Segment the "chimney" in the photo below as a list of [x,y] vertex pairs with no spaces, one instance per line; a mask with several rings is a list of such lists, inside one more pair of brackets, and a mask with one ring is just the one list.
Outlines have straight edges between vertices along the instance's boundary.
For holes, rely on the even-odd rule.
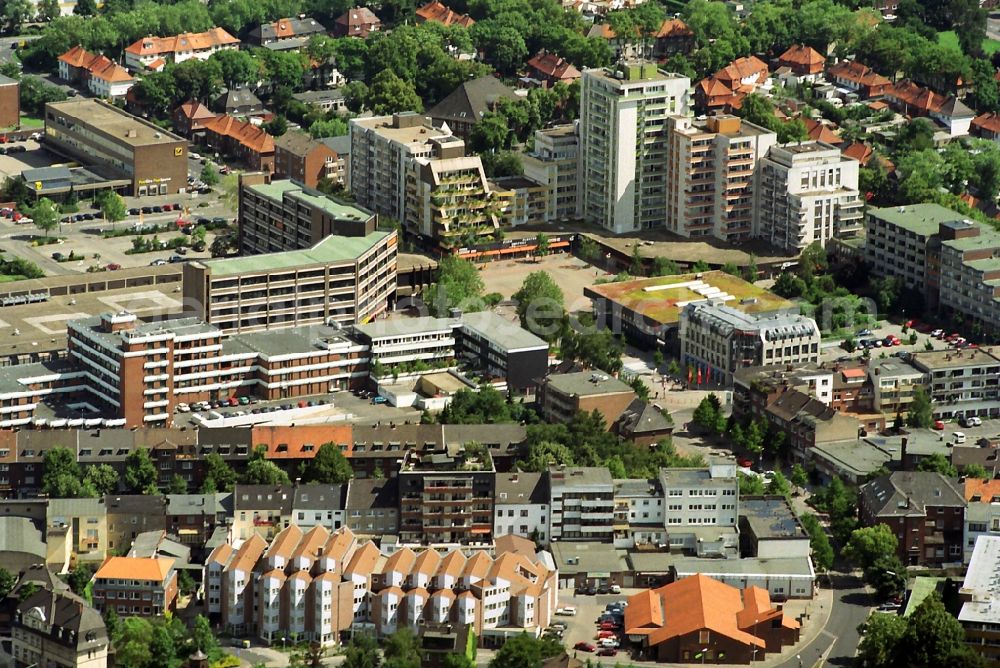
[[907,451],[908,437],[904,436],[901,440],[901,462],[905,470],[906,462]]

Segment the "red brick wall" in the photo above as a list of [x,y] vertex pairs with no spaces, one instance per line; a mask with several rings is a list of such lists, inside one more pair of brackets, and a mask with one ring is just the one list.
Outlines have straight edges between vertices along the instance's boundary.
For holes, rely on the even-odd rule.
[[19,125],[19,85],[17,82],[7,85],[0,84],[0,128],[5,128]]

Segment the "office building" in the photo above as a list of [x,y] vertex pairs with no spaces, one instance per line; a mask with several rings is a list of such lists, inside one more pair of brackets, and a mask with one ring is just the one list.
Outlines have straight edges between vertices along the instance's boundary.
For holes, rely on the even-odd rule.
[[446,156],[451,157],[464,156],[464,141],[453,136],[448,128],[435,126],[425,117],[411,111],[388,116],[351,119],[350,124],[351,148],[350,182],[358,205],[401,222],[407,218],[407,197],[406,180],[410,162],[416,158],[429,158],[433,156],[435,144],[447,148]]
[[67,590],[41,588],[17,603],[11,627],[12,652],[15,668],[50,666],[76,668],[107,668],[110,643],[106,627],[100,613],[81,598]]
[[680,360],[683,368],[693,367],[702,373],[706,383],[728,387],[732,385],[734,374],[742,368],[779,364],[819,363],[821,338],[819,328],[812,318],[790,313],[761,315],[745,312],[729,306],[724,302],[710,301],[686,305],[680,315]]
[[670,549],[700,556],[722,557],[738,557],[738,535],[736,530],[739,513],[739,488],[735,464],[723,464],[714,463],[704,468],[660,468],[658,479],[664,505],[664,524]]
[[974,653],[979,654],[987,665],[997,665],[1000,661],[1000,587],[995,576],[1000,569],[1000,536],[980,536],[976,541],[964,580],[958,592],[962,605],[957,617],[965,631],[966,644]]
[[664,497],[658,480],[652,479],[614,479],[614,547],[629,549],[645,546],[649,549],[667,545],[664,511],[665,510]]
[[900,536],[897,555],[904,564],[935,567],[962,562],[966,502],[962,491],[954,480],[936,472],[910,471],[898,471],[877,478],[861,486],[859,498],[859,518],[862,526],[887,525],[893,534]]
[[292,179],[314,189],[323,181],[342,185],[346,184],[345,160],[322,141],[311,137],[306,132],[292,130],[275,139],[274,174],[277,179]]
[[620,233],[663,227],[667,217],[668,117],[688,115],[690,79],[661,71],[655,64],[635,61],[621,62],[610,68],[585,70],[582,78],[580,112],[580,135],[582,210],[584,219],[614,233]]
[[490,311],[463,314],[456,330],[456,357],[469,363],[472,367],[481,371],[487,379],[504,379],[508,389],[519,392],[535,387],[537,380],[545,374],[548,368],[549,343],[513,322]]
[[471,443],[466,445],[448,445],[438,449],[405,452],[399,472],[400,538],[404,543],[451,543],[487,545],[493,541],[494,500],[496,481],[496,472],[488,447]]
[[95,608],[102,613],[110,609],[122,617],[129,616],[160,617],[165,613],[174,611],[178,592],[178,573],[174,566],[174,560],[169,558],[109,557],[94,574],[92,593]]
[[669,127],[667,229],[684,237],[711,236],[730,243],[739,243],[751,240],[753,229],[754,190],[754,172],[759,161],[777,141],[776,134],[734,116],[723,115],[697,120],[684,117],[674,117],[667,122]]
[[291,180],[271,180],[263,173],[244,174],[240,178],[239,225],[240,248],[244,255],[311,248],[330,235],[349,237],[366,237],[376,230],[376,215],[356,205],[344,202]]
[[47,149],[75,160],[111,178],[127,179],[129,183],[128,193],[135,196],[183,194],[187,187],[187,141],[147,121],[131,115],[112,105],[96,100],[72,99],[67,101],[45,104],[45,136]]
[[124,49],[125,65],[133,70],[148,69],[154,71],[161,71],[167,63],[177,63],[194,58],[205,61],[213,54],[219,51],[228,49],[237,50],[241,41],[218,26],[205,32],[180,34],[166,37],[147,36],[136,41]]
[[830,238],[852,239],[860,236],[862,229],[861,219],[863,203],[859,197],[858,182],[860,163],[843,155],[836,147],[820,142],[802,142],[772,147],[758,165],[755,201],[754,235],[777,247],[799,252],[814,242],[824,246]]
[[397,233],[393,231],[373,231],[366,235],[350,237],[335,235],[325,237],[311,248],[238,258],[196,260],[184,264],[184,297],[190,314],[229,334],[336,322],[345,325],[367,322],[386,311],[395,298],[397,258]]
[[579,184],[580,138],[577,124],[573,123],[537,130],[534,135],[535,143],[532,152],[522,155],[521,160],[525,177],[536,183],[544,185],[547,191],[545,220],[575,220],[581,216],[582,206]]
[[614,483],[607,467],[559,467],[550,468],[548,472],[551,498],[550,503],[551,518],[549,541],[599,541],[609,544],[613,542],[615,512]]

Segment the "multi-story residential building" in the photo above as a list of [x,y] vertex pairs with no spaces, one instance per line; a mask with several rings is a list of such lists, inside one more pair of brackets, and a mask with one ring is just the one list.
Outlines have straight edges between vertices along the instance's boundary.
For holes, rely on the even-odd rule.
[[819,363],[820,330],[813,319],[795,313],[759,315],[729,307],[723,302],[709,302],[686,305],[681,313],[680,327],[681,365],[702,370],[707,383],[715,383],[727,387],[732,385],[734,374],[741,369],[774,364]]
[[119,616],[161,617],[166,612],[174,610],[178,593],[178,573],[174,566],[174,560],[169,558],[109,557],[95,573],[92,587],[94,606],[101,614],[112,608]]
[[66,531],[66,540],[69,544],[71,553],[75,554],[78,560],[87,562],[102,561],[107,553],[109,540],[106,507],[102,499],[50,499],[47,505],[46,525],[48,534],[52,533],[53,529],[62,529]]
[[968,564],[973,556],[978,540],[982,537],[1000,538],[1000,479],[984,480],[967,476],[961,484],[965,499],[967,504],[964,537],[964,563]]
[[669,116],[687,116],[690,79],[661,71],[655,64],[642,62],[621,62],[610,68],[584,70],[581,91],[580,162],[582,209],[584,219],[615,233],[662,227],[666,224],[668,183],[667,168],[669,138],[666,129]]
[[319,526],[323,527],[331,531],[338,529],[345,524],[345,504],[348,485],[316,484],[296,485],[294,492],[291,510],[292,521],[294,525],[306,530]]
[[496,472],[488,447],[472,443],[465,445],[455,445],[437,449],[411,450],[405,453],[399,473],[400,539],[407,543],[454,543],[486,545],[493,541],[494,503],[496,484]]
[[540,545],[545,545],[549,542],[550,503],[549,481],[546,473],[516,472],[496,474],[494,536],[514,535],[530,538]]
[[[354,478],[349,482],[345,502],[344,523],[354,534],[371,539],[378,537],[399,535],[399,477],[387,477]],[[392,461],[397,461],[401,454],[397,452]]]
[[135,196],[183,194],[187,187],[187,141],[143,119],[131,115],[110,104],[96,100],[72,99],[67,101],[45,104],[45,135],[47,148],[90,166],[98,167],[126,183],[129,194]]
[[324,180],[343,185],[346,181],[345,160],[322,141],[314,139],[302,131],[292,130],[274,140],[275,150],[274,174],[276,178],[295,180],[310,188],[315,188]]
[[672,117],[668,122],[670,141],[668,156],[668,193],[666,224],[668,230],[685,237],[711,236],[732,243],[749,241],[753,233],[754,174],[757,163],[778,140],[775,133],[731,115],[718,115],[696,120],[684,117]]
[[375,230],[363,236],[328,235],[309,249],[281,251],[259,256],[197,260],[185,264],[183,270],[185,304],[189,314],[219,329],[226,335],[257,331],[338,323],[344,325],[368,322],[387,310],[396,296],[397,232]]
[[276,536],[269,546],[257,537],[235,550],[230,545],[220,545],[206,563],[205,574],[210,612],[219,614],[225,626],[236,634],[253,634],[269,643],[294,633],[306,640],[326,645],[336,644],[341,633],[352,629],[386,637],[400,628],[418,629],[427,624],[468,624],[484,646],[498,646],[506,637],[523,632],[537,634],[550,622],[555,610],[557,577],[550,554],[537,551],[531,540],[507,535],[497,542],[495,558],[480,550],[467,557],[460,549],[446,552],[429,547],[417,554],[406,546],[385,557],[372,542],[359,542],[347,527],[332,533],[319,526],[304,534],[293,525]]
[[402,364],[411,364],[417,361],[439,366],[454,359],[456,343],[454,320],[427,316],[416,318],[379,320],[366,324],[354,325],[352,333],[358,341],[368,349],[373,372],[378,376],[379,369],[388,372]]
[[492,195],[497,201],[497,210],[500,224],[505,227],[516,227],[522,225],[545,222],[548,205],[549,190],[547,186],[522,176],[497,177],[488,181]]
[[618,548],[633,548],[637,546],[665,546],[667,542],[667,534],[665,524],[665,508],[664,497],[659,480],[632,479],[614,480],[614,546]]
[[291,518],[294,490],[291,486],[255,485],[237,485],[233,494],[233,535],[235,539],[246,540],[255,535],[268,540],[274,537],[279,531],[288,526]]
[[921,351],[910,358],[913,366],[924,374],[924,383],[930,397],[935,418],[947,418],[974,415],[993,417],[1000,415],[1000,358],[987,349]]
[[735,464],[712,463],[708,467],[691,469],[671,468],[660,469],[658,480],[664,500],[664,524],[667,535],[667,543],[672,550],[683,551],[701,556],[736,556],[738,548],[737,524],[739,513],[739,487]]
[[859,516],[862,526],[887,525],[898,538],[898,556],[904,564],[939,567],[945,564],[961,563],[963,559],[963,542],[966,502],[962,492],[953,480],[937,472],[900,471],[878,477],[860,488]]
[[798,252],[814,242],[824,245],[831,238],[849,239],[859,237],[862,230],[861,219],[863,203],[859,197],[858,182],[860,163],[843,155],[836,147],[820,142],[801,142],[796,144],[773,146],[758,165],[756,179],[754,235],[780,248]]
[[580,137],[577,123],[536,130],[534,137],[534,150],[521,156],[525,177],[536,183],[544,185],[547,191],[545,221],[578,219],[582,212],[582,201],[579,188]]
[[107,520],[108,542],[108,549],[123,553],[127,552],[138,534],[150,531],[161,531],[165,529],[167,500],[165,496],[138,494],[129,495],[107,495],[103,498]]
[[630,385],[599,370],[560,374],[552,374],[544,378],[538,386],[538,402],[544,420],[548,422],[569,422],[577,412],[589,413],[595,410],[600,412],[608,426],[614,423],[637,396]]
[[408,162],[405,180],[405,224],[415,233],[438,240],[443,246],[452,247],[471,245],[470,240],[494,236],[501,224],[501,209],[499,203],[495,201],[480,158],[476,156],[456,155],[457,147],[447,138],[444,142],[430,140],[434,149],[431,157],[416,157]]
[[110,643],[106,626],[100,614],[84,600],[71,592],[62,590],[57,591],[41,588],[18,603],[11,626],[12,654],[15,668],[62,666],[74,668],[107,668]]
[[447,156],[456,157],[464,155],[464,142],[451,134],[450,129],[434,127],[426,117],[407,111],[389,116],[351,119],[350,124],[351,150],[350,181],[357,203],[361,206],[401,222],[407,219],[406,201],[407,197],[406,180],[409,164],[414,158],[430,158],[434,152],[433,138],[438,145],[448,147]]
[[906,415],[913,400],[915,389],[924,383],[924,373],[909,363],[897,358],[873,360],[869,363],[867,377],[872,389],[872,407],[888,418],[894,418],[897,414]]
[[615,515],[614,484],[609,470],[605,467],[569,467],[559,466],[548,471],[551,499],[550,541],[590,540],[612,543],[614,536],[614,519]]
[[972,651],[982,657],[986,665],[994,666],[1000,663],[1000,608],[1000,594],[997,587],[996,574],[1000,568],[1000,536],[980,536],[975,542],[964,580],[958,592],[962,605],[957,617],[965,630],[966,644]]
[[262,253],[311,248],[330,235],[364,238],[376,231],[376,216],[369,211],[334,198],[290,180],[270,181],[265,174],[241,174],[240,199],[240,246],[245,254]]
[[[123,98],[135,83],[135,78],[124,68],[102,54],[91,53],[77,45],[59,57],[59,75],[63,80],[84,85],[98,98]],[[1,121],[0,127],[4,127]]]
[[942,313],[960,319],[970,327],[994,335],[1000,330],[1000,240],[1000,234],[988,226],[965,220],[942,225],[940,235],[940,295],[939,306]]
[[166,531],[172,536],[176,536],[182,544],[197,548],[205,545],[217,527],[226,526],[232,514],[232,493],[209,493],[205,494],[166,494],[167,503],[166,510]]
[[881,97],[889,86],[893,83],[887,78],[878,74],[862,63],[852,60],[844,60],[826,69],[826,77],[838,86],[858,93],[861,99]]
[[126,66],[133,70],[149,69],[155,71],[162,70],[167,62],[178,63],[193,58],[205,60],[218,51],[229,49],[235,50],[240,47],[240,41],[221,28],[217,27],[201,33],[187,33],[166,37],[143,37],[124,49]]

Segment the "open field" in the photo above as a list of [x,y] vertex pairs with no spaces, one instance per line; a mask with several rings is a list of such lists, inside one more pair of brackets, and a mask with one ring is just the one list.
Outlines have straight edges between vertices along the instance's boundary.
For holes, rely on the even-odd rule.
[[725,299],[728,305],[748,313],[773,311],[794,308],[794,304],[760,287],[720,271],[712,271],[699,274],[688,274],[633,280],[594,286],[591,291],[659,323],[671,323],[679,321],[679,313],[686,303],[713,297]]
[[[938,43],[943,45],[952,47],[960,51],[959,41],[957,35],[954,31],[944,31],[938,33]],[[1000,50],[1000,41],[988,38],[983,40],[982,48],[986,55],[990,56],[994,53]]]

